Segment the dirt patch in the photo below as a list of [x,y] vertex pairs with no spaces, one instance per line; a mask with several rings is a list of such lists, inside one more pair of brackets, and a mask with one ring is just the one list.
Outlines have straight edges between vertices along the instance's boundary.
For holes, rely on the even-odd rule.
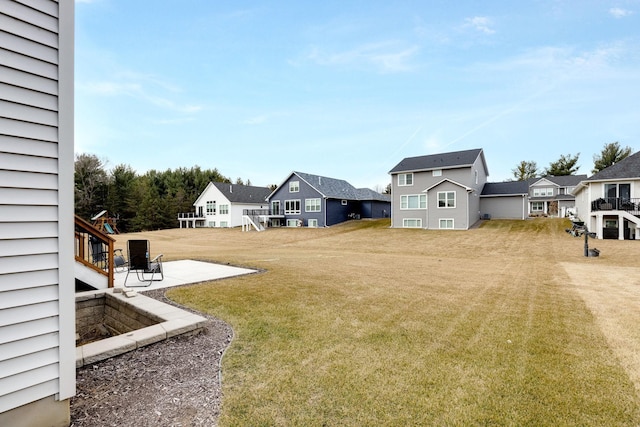
[[637,351],[640,347],[640,280],[640,267],[620,267],[595,263],[590,265],[582,263],[560,263],[570,277],[573,285],[593,315],[611,348],[635,385],[636,390],[640,393],[640,355]]
[[[232,329],[223,321],[200,313],[196,313],[209,319],[202,333],[194,336],[178,336],[77,370],[77,394],[71,401],[71,427],[116,426],[120,427],[161,426],[216,426],[221,404],[220,361],[232,338]],[[144,292],[147,296],[175,305],[164,296],[164,290]]]

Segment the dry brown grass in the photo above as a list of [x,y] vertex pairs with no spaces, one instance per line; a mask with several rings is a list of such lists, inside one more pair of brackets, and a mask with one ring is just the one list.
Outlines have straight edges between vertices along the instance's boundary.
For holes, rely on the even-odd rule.
[[[603,326],[608,312],[595,309],[579,286],[584,277],[574,272],[587,272],[604,280],[624,266],[627,276],[640,251],[639,242],[590,241],[602,251],[600,259],[583,257],[583,241],[564,233],[565,221],[540,218],[532,221],[489,221],[479,229],[462,232],[389,229],[387,221],[352,222],[327,229],[275,229],[260,233],[236,230],[180,229],[134,234],[151,240],[152,253],[165,253],[165,259],[201,259],[263,269],[264,273],[173,290],[168,296],[230,322],[237,335],[223,363],[225,397],[221,425],[640,425],[639,402],[633,382],[638,380],[610,335],[631,333],[620,327],[612,331]],[[640,342],[633,338],[628,355],[640,351]],[[602,293],[598,304],[605,305],[614,298]],[[613,293],[624,292],[609,283],[601,286]],[[640,309],[630,304],[624,307],[637,315]]]

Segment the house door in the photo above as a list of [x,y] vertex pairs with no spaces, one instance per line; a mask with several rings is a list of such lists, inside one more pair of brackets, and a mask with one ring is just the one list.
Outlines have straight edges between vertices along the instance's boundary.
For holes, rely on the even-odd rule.
[[273,215],[280,215],[281,213],[280,206],[280,202],[279,200],[277,201],[272,201],[271,204],[271,210]]
[[202,218],[203,216],[204,218],[203,211],[203,206],[198,206],[198,217]]
[[605,184],[605,196],[607,200],[607,203],[609,203],[616,209],[623,209],[623,205],[628,203],[631,197],[631,184],[627,183],[613,183],[611,184]]

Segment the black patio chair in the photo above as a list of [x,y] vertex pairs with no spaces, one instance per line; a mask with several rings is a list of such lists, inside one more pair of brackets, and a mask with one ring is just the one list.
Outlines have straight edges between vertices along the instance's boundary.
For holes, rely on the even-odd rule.
[[131,272],[135,271],[138,281],[146,283],[142,285],[131,285],[128,287],[147,287],[151,285],[153,281],[161,281],[164,279],[162,265],[162,254],[158,255],[150,260],[150,244],[148,240],[128,240],[127,245],[128,258],[127,275],[125,278],[124,286],[126,287],[128,277]]

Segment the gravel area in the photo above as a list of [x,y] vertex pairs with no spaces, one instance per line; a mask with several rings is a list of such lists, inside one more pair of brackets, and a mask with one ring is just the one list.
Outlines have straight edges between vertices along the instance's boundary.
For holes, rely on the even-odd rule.
[[[77,369],[77,394],[71,401],[71,427],[116,426],[120,427],[163,426],[216,426],[222,400],[220,362],[233,336],[232,328],[223,321],[198,312],[196,313],[209,319],[202,333],[190,336],[180,336],[147,346],[125,354]],[[165,297],[165,290],[145,291],[145,295],[173,305],[177,305]]]

